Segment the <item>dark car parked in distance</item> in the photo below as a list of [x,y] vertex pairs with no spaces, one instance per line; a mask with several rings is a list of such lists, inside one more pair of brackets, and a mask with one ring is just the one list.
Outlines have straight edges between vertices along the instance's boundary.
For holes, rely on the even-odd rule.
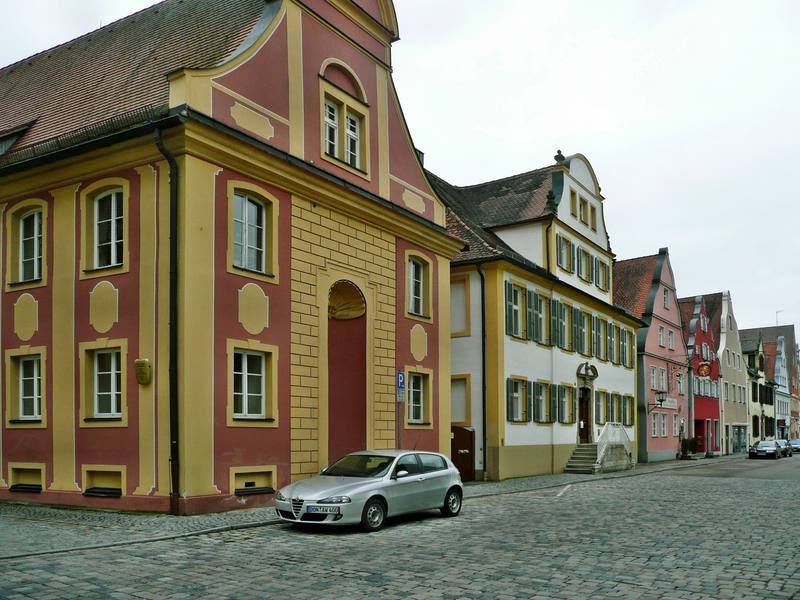
[[781,457],[782,453],[780,447],[775,441],[769,440],[763,440],[749,449],[749,458],[768,458],[777,459]]
[[791,439],[790,441],[789,439],[789,444],[792,449],[793,452],[800,452],[800,439]]
[[787,440],[780,439],[775,441],[781,449],[781,453],[784,457],[793,455],[792,449]]

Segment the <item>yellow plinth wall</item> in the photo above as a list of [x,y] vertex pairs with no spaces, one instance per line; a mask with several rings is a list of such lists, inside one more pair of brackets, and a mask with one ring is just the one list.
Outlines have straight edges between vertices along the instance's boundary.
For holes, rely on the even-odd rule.
[[292,197],[291,321],[291,449],[292,479],[297,480],[317,473],[327,462],[328,413],[327,408],[328,373],[327,304],[329,287],[338,280],[350,280],[359,287],[367,302],[367,448],[389,448],[395,445],[395,406],[394,383],[395,355],[395,301],[396,277],[394,236],[359,220],[299,197]]
[[492,447],[488,447],[488,466],[487,477],[491,480],[500,480],[518,477],[547,474],[562,473],[577,444],[561,444],[559,445],[527,445]]

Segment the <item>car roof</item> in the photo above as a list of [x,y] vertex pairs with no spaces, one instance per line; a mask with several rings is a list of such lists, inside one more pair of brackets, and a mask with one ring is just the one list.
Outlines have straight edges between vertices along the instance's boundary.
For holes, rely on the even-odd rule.
[[427,450],[403,449],[382,449],[378,450],[366,450],[349,453],[355,455],[378,455],[396,457],[409,453],[428,453],[443,456],[439,453]]

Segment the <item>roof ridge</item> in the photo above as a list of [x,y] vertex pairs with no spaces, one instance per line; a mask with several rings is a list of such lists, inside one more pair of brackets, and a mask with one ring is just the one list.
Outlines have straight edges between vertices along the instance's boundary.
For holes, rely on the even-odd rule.
[[496,183],[526,176],[531,175],[538,172],[547,170],[555,167],[558,165],[547,165],[549,166],[542,167],[528,171],[483,182],[464,186],[459,186],[448,183],[451,187],[460,190],[466,190]]
[[656,254],[650,254],[637,257],[622,259],[615,261],[615,265],[618,265],[622,263],[645,259],[646,258],[655,258],[659,256],[657,252]]
[[[0,66],[0,75],[11,70],[23,63],[29,62],[43,56],[62,48],[76,43],[86,37],[95,34],[111,27],[121,22],[141,14],[142,13],[151,10],[160,5],[175,1],[175,0],[160,0],[133,13],[126,15],[90,31],[81,34],[75,37],[54,46],[35,53],[4,66]],[[184,0],[176,0],[181,2]]]

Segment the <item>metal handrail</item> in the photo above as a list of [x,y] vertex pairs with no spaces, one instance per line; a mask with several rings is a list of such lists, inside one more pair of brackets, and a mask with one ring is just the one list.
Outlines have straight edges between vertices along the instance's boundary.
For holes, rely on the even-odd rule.
[[615,422],[606,422],[598,437],[597,446],[597,456],[596,463],[598,466],[602,465],[607,451],[610,445],[623,445],[626,451],[626,455],[630,457],[631,451],[631,440],[627,433],[625,426],[621,423]]

